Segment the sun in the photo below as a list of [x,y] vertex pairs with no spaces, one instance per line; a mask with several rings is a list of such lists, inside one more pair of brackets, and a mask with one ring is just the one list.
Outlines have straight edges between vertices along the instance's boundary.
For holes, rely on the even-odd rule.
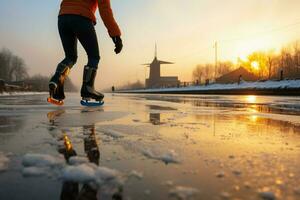
[[260,67],[258,62],[256,61],[252,61],[251,63],[251,67],[255,70],[259,70],[259,66]]

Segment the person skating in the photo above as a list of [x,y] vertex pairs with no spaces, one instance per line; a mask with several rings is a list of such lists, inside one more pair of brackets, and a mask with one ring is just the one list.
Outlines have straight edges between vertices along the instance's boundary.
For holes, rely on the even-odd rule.
[[50,80],[49,85],[49,89],[50,97],[48,101],[55,104],[62,105],[65,98],[64,91],[64,81],[70,70],[75,64],[77,61],[77,43],[80,42],[87,54],[88,58],[88,62],[86,66],[84,66],[83,79],[81,90],[81,97],[85,100],[94,99],[97,101],[102,101],[104,95],[94,89],[94,85],[100,58],[98,42],[96,32],[94,27],[96,24],[96,18],[95,13],[98,8],[101,17],[115,46],[114,50],[116,54],[120,53],[123,47],[121,36],[121,32],[118,25],[115,21],[111,7],[110,0],[62,0],[58,18],[58,29],[65,54],[65,58],[59,63],[54,74]]

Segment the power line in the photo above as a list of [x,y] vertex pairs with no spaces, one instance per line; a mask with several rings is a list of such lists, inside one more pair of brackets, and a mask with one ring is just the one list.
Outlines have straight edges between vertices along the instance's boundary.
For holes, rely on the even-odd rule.
[[[220,42],[231,42],[241,40],[246,40],[250,38],[255,36],[262,35],[269,33],[276,32],[280,31],[285,30],[294,26],[300,25],[300,19],[296,21],[296,22],[279,27],[273,28],[272,28],[268,30],[263,31],[254,33],[250,35],[244,37],[240,37],[229,39],[219,40],[218,43]],[[197,53],[189,54],[181,57],[188,57],[198,55],[198,56],[201,55],[211,48],[210,44],[209,47],[203,48],[199,51]],[[215,42],[213,46],[217,51],[217,48],[215,48]],[[218,57],[216,56],[215,56],[216,58]],[[216,54],[217,56],[217,53]]]
[[288,29],[289,28],[295,26],[300,25],[300,21],[297,21],[297,22],[285,25],[280,27],[274,28],[267,30],[259,32],[254,33],[250,35],[243,37],[229,39],[221,40],[221,42],[228,42],[240,40],[245,40],[250,38],[254,36],[263,35],[269,33],[276,32]]

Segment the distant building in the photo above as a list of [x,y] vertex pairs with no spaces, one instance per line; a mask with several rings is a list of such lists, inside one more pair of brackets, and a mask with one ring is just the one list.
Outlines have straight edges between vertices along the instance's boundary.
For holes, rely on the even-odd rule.
[[222,84],[237,83],[241,80],[252,82],[260,80],[259,79],[259,77],[250,72],[243,67],[241,67],[237,69],[222,76],[216,79],[216,82]]
[[177,86],[180,82],[177,76],[172,76],[162,77],[160,67],[161,69],[161,64],[174,64],[174,63],[163,61],[158,60],[157,57],[157,50],[155,46],[155,56],[153,61],[152,62],[152,63],[147,64],[143,64],[150,67],[150,71],[149,78],[145,80],[146,89],[147,88],[154,88],[169,87],[173,87]]

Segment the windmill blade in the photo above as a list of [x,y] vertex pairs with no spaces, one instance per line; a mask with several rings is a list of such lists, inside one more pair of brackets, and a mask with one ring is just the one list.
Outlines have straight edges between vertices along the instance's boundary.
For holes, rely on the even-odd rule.
[[173,64],[175,63],[164,61],[159,60],[158,62],[161,64]]
[[150,66],[152,64],[148,63],[146,64],[140,64],[146,66]]

